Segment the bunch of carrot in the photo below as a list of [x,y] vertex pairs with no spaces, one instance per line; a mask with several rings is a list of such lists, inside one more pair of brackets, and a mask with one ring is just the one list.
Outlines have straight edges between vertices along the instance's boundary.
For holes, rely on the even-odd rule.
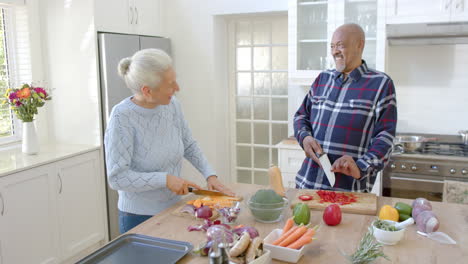
[[317,226],[310,228],[304,225],[295,225],[293,218],[289,218],[284,225],[282,235],[276,240],[271,244],[275,245],[289,248],[294,249],[299,249],[303,246],[312,242],[316,229],[319,227]]

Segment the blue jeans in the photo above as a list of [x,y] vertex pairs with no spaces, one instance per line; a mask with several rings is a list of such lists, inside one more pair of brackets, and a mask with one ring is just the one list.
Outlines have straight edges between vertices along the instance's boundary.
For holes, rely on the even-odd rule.
[[134,227],[140,224],[153,216],[149,215],[140,215],[124,212],[119,210],[119,230],[121,234],[122,234],[128,231]]

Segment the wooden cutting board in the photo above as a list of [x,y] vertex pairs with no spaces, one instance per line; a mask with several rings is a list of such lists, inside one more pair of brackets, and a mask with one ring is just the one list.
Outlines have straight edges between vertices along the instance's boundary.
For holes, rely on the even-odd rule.
[[[370,193],[346,192],[340,192],[336,191],[335,193],[339,193],[352,194],[357,197],[357,201],[353,203],[344,205],[339,205],[343,213],[347,213],[369,215],[377,215],[377,195]],[[317,192],[319,190],[304,189],[298,191],[296,196],[293,200],[291,204],[293,206],[300,202],[307,204],[312,210],[324,210],[328,205],[333,204],[328,202],[320,203],[320,198]],[[309,201],[303,201],[298,198],[301,195],[312,195],[313,199]]]
[[[171,214],[182,217],[188,218],[190,219],[203,221],[203,219],[198,218],[194,215],[193,215],[180,211],[184,208],[185,204],[181,206],[172,211]],[[219,214],[216,209],[215,211],[213,208],[212,213],[213,211],[213,216],[209,219],[212,220],[217,219],[219,216]],[[243,199],[243,197],[225,197],[228,198],[229,200],[236,201],[242,201]],[[200,199],[198,198],[203,198],[206,196],[201,196],[195,195],[191,200]]]

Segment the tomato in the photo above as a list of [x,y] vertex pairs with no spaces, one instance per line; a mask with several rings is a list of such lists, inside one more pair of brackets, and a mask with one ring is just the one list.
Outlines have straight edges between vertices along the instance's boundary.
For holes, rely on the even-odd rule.
[[324,222],[328,225],[333,226],[340,224],[342,216],[341,210],[339,206],[336,204],[332,204],[328,206],[327,206],[325,210],[324,209],[323,218]]
[[313,199],[313,196],[309,195],[303,195],[299,196],[299,199],[303,201],[308,201]]

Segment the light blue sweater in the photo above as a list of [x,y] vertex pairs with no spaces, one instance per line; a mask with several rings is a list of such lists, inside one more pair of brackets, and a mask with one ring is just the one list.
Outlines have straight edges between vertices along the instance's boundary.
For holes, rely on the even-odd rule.
[[184,157],[191,162],[194,167],[198,169],[205,178],[216,174],[209,164],[195,140],[193,139],[187,123],[183,116],[178,100],[174,96],[169,105],[161,105],[153,109],[149,109],[141,107],[132,102],[129,96],[113,108],[105,134],[104,140],[108,181],[111,188],[117,190],[119,194],[118,208],[122,211],[142,215],[153,215],[163,210],[178,201],[180,196],[173,193],[166,186],[166,174],[180,176],[182,162]]

